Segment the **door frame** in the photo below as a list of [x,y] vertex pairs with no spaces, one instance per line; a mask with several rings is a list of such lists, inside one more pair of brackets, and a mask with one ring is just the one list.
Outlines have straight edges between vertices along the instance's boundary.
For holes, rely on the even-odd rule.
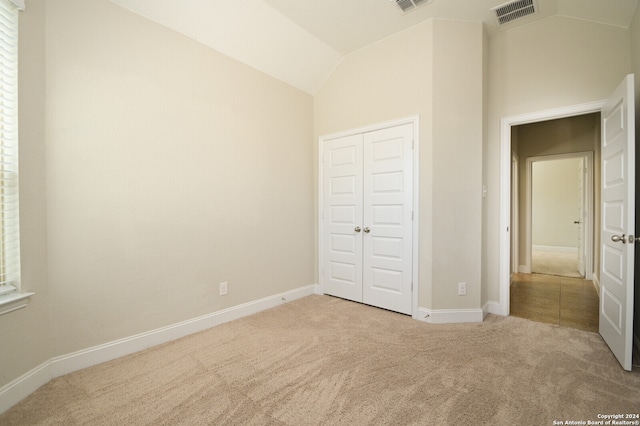
[[318,294],[324,294],[322,275],[324,274],[323,267],[323,235],[324,229],[323,222],[323,154],[324,142],[330,140],[361,133],[365,133],[408,124],[413,124],[413,193],[412,197],[413,209],[412,234],[413,232],[412,251],[412,317],[418,320],[419,285],[419,195],[419,115],[417,114],[411,116],[351,129],[336,133],[320,136],[318,142],[318,259]]
[[502,117],[500,125],[500,137],[501,141],[500,152],[500,203],[499,226],[499,280],[500,284],[499,293],[499,301],[496,314],[508,316],[510,311],[510,282],[511,270],[510,266],[511,236],[510,228],[511,212],[511,178],[510,174],[511,166],[511,127],[514,126],[600,112],[605,104],[606,100],[592,102],[512,116]]
[[586,248],[585,259],[585,279],[589,280],[593,279],[593,243],[594,239],[593,218],[594,183],[593,168],[593,160],[594,154],[590,151],[581,151],[562,154],[557,154],[542,156],[531,157],[527,158],[526,167],[525,222],[525,251],[524,255],[525,263],[525,269],[524,273],[531,273],[532,267],[532,221],[533,199],[532,195],[533,175],[533,163],[538,162],[571,159],[583,159],[586,165],[587,175],[585,184],[586,188],[586,196],[582,203],[586,206],[586,213],[583,218],[583,232],[584,236],[583,240]]

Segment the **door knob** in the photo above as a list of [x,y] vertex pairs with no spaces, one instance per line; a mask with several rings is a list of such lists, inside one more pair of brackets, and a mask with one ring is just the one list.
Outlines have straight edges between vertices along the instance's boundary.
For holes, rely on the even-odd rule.
[[626,235],[624,234],[621,235],[623,236],[617,235],[613,235],[611,236],[611,240],[614,242],[622,242],[624,245],[626,242]]
[[369,233],[370,232],[370,228],[368,227],[366,227],[362,230],[366,233]]
[[354,228],[355,233],[356,232],[360,232],[361,230],[361,228],[357,226]]

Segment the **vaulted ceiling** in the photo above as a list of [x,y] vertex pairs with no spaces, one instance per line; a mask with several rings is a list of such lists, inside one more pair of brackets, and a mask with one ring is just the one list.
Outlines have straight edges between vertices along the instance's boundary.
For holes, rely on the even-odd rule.
[[639,0],[535,0],[537,13],[500,26],[492,9],[503,4],[507,0],[435,0],[403,13],[394,0],[182,0],[110,0],[123,7],[196,40],[214,49],[308,93],[315,94],[344,56],[361,48],[424,21],[435,18],[480,21],[489,35],[554,15],[558,15],[627,28],[629,27]]

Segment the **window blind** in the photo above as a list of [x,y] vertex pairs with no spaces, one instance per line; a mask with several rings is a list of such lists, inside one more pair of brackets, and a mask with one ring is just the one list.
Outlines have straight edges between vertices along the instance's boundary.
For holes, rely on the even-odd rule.
[[18,8],[12,0],[0,0],[0,295],[9,293],[19,289],[20,272],[20,255],[19,228],[18,195],[18,116],[17,82],[18,38]]

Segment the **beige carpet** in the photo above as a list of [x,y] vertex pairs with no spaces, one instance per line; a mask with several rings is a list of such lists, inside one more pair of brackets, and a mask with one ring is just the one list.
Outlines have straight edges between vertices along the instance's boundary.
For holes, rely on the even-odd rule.
[[583,277],[578,270],[578,261],[576,253],[556,251],[532,250],[532,272],[537,273],[551,275],[556,275],[570,277]]
[[311,296],[180,340],[55,379],[0,417],[0,425],[552,425],[554,420],[597,420],[598,414],[637,413],[640,409],[640,372],[624,373],[597,334],[511,317],[489,316],[483,324],[431,325],[398,314],[326,296]]

